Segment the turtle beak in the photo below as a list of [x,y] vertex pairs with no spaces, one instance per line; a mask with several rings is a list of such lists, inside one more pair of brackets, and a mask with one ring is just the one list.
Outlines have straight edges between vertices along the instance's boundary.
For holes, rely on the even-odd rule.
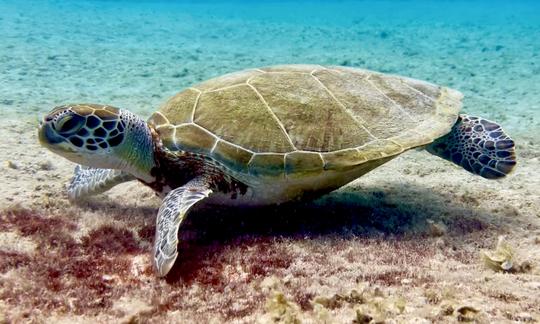
[[64,141],[64,138],[58,135],[54,129],[52,128],[51,123],[40,121],[38,127],[38,136],[40,144],[44,146],[49,147],[52,145],[60,143]]

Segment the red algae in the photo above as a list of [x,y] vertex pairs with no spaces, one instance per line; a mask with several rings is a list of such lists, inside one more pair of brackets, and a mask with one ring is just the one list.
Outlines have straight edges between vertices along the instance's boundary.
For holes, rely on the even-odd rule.
[[22,236],[30,236],[37,235],[41,236],[46,235],[62,230],[74,230],[78,227],[75,222],[67,221],[59,217],[45,217],[38,212],[27,209],[13,209],[4,211],[0,215],[0,230],[4,231],[16,229],[20,232]]
[[309,311],[313,309],[312,300],[317,296],[313,293],[307,292],[301,289],[293,291],[293,299],[300,307],[303,311]]
[[0,250],[0,273],[4,273],[14,268],[16,268],[30,264],[31,260],[30,256],[22,253]]
[[277,247],[268,242],[260,244],[253,244],[257,242],[255,241],[251,244],[255,245],[254,249],[243,248],[247,253],[240,254],[243,258],[243,262],[249,270],[249,273],[254,277],[261,276],[265,276],[279,270],[288,268],[292,262],[292,257],[288,251],[284,248],[279,246]]
[[[38,243],[36,253],[25,253],[0,251],[0,270],[4,272],[10,269],[22,269],[20,273],[24,280],[32,282],[32,286],[24,288],[10,282],[1,282],[3,288],[0,298],[14,305],[27,305],[45,312],[69,310],[77,314],[86,314],[99,311],[112,305],[113,301],[126,291],[127,287],[121,284],[116,284],[106,279],[104,275],[114,275],[128,280],[131,263],[127,256],[143,252],[131,231],[106,225],[93,230],[78,242],[71,235],[78,227],[72,222],[63,220],[60,216],[45,216],[32,210],[14,210],[2,212],[2,230],[16,231],[23,236],[31,238]],[[69,296],[69,300],[59,296]],[[131,283],[133,278],[129,278]]]
[[[405,211],[404,220],[399,220],[400,211],[390,211],[391,224],[385,227],[382,211],[377,212],[376,222],[368,221],[348,210],[343,202],[331,212],[342,216],[330,217],[315,205],[301,205],[292,209],[286,206],[281,214],[274,208],[264,210],[252,218],[253,211],[227,212],[224,208],[215,213],[201,210],[185,224],[180,234],[179,257],[169,275],[163,280],[155,277],[150,254],[155,228],[154,224],[117,216],[121,211],[113,211],[114,225],[96,226],[81,236],[80,231],[70,215],[22,210],[0,212],[0,230],[15,233],[37,243],[35,253],[0,251],[0,271],[14,273],[18,280],[0,280],[0,299],[9,307],[27,311],[26,316],[32,318],[55,313],[82,315],[88,318],[121,318],[123,313],[118,310],[116,303],[120,300],[139,299],[146,309],[134,318],[142,322],[170,320],[170,312],[178,312],[193,322],[251,320],[264,313],[266,302],[272,292],[267,284],[275,279],[279,290],[308,317],[315,313],[314,302],[322,292],[346,296],[355,285],[368,285],[391,291],[402,289],[405,284],[411,289],[427,286],[437,289],[439,280],[430,263],[438,253],[455,265],[457,261],[467,268],[474,263],[474,251],[464,244],[477,235],[489,240],[488,225],[484,226],[483,216],[473,215],[460,220],[461,209],[447,218],[448,232],[441,239],[413,231],[423,219]],[[343,312],[347,303],[343,303],[328,311]],[[373,213],[372,207],[362,207],[361,212]],[[295,218],[288,220],[283,214],[295,213]],[[449,243],[436,244],[439,239]]]
[[138,235],[140,239],[146,242],[151,243],[153,242],[155,235],[155,225],[145,225],[138,230]]
[[135,238],[134,234],[130,230],[118,228],[113,226],[106,225],[92,231],[82,239],[82,245],[86,252],[90,254],[99,254],[103,253],[114,254],[134,254],[143,252]]

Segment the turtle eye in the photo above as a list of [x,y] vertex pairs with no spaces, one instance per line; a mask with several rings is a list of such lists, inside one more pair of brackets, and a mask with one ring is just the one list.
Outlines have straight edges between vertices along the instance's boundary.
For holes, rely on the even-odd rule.
[[63,135],[70,134],[74,133],[80,129],[84,124],[85,119],[82,117],[76,114],[70,114],[63,117],[58,121],[56,123],[55,127],[58,132]]

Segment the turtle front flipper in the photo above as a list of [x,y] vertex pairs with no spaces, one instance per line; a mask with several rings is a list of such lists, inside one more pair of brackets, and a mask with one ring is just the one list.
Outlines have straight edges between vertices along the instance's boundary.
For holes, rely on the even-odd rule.
[[110,189],[114,186],[127,181],[135,180],[135,177],[130,174],[120,170],[108,169],[89,168],[77,165],[74,171],[74,175],[67,189],[68,196],[70,200],[74,200],[86,196],[102,193]]
[[209,182],[204,177],[199,177],[191,180],[183,186],[175,189],[168,193],[164,199],[157,216],[156,223],[156,230],[154,246],[154,264],[157,272],[160,277],[164,277],[171,269],[178,255],[177,249],[178,239],[178,230],[188,211],[191,207],[201,200],[207,197],[212,193]]
[[441,157],[463,167],[468,171],[488,179],[495,179],[504,177],[512,171],[516,164],[516,160],[514,148],[514,142],[502,129],[498,124],[479,117],[475,117],[464,115],[460,115],[456,123],[448,134],[436,140],[431,144],[427,146],[427,150],[431,153]]

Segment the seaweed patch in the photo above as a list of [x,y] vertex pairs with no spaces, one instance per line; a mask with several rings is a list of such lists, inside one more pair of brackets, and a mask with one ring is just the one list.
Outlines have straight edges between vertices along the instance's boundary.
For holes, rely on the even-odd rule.
[[[0,250],[0,272],[5,273],[11,270],[17,271],[22,280],[10,280],[0,281],[0,298],[12,305],[23,306],[36,312],[69,311],[76,314],[96,314],[105,307],[110,307],[116,298],[120,297],[128,287],[120,283],[129,277],[131,264],[125,255],[143,252],[130,231],[115,229],[109,226],[104,226],[90,232],[79,241],[74,238],[72,234],[78,227],[74,222],[67,221],[58,216],[47,216],[35,211],[25,209],[6,210],[0,213],[2,231],[15,231],[24,237],[29,237],[38,243],[35,253],[24,253]],[[22,285],[24,281],[31,282],[31,285]],[[112,245],[115,250],[104,248]]]

